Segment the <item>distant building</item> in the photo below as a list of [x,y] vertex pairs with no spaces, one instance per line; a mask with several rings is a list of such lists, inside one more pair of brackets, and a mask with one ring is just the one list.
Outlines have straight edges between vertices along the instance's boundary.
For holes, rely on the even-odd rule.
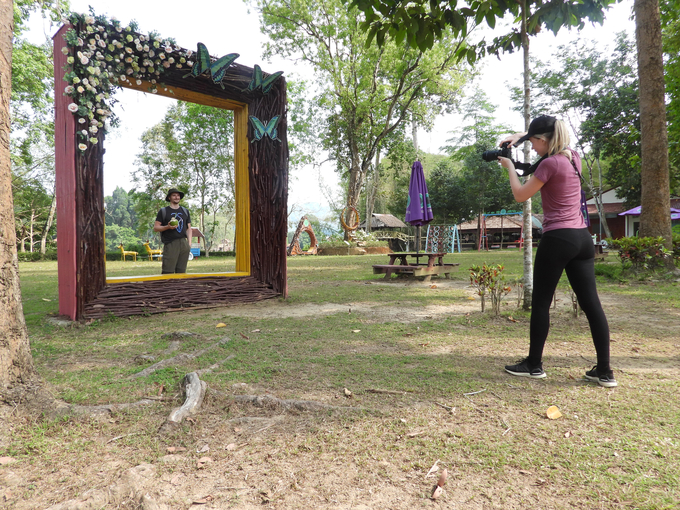
[[[396,217],[390,214],[383,214],[373,213],[371,218],[370,227],[371,231],[380,230],[393,230],[409,227],[407,225]],[[360,223],[358,228],[361,230],[366,230],[366,219]]]
[[[523,218],[521,214],[517,214],[497,215],[485,215],[486,233],[489,248],[496,248],[517,247],[522,236],[523,230]],[[479,244],[479,236],[484,234],[480,234],[480,224],[477,218],[461,223],[458,228],[461,239],[461,243],[468,248],[476,249]],[[533,225],[532,234],[532,238],[536,240],[541,238],[542,230],[542,226],[543,214],[532,214],[532,221]]]

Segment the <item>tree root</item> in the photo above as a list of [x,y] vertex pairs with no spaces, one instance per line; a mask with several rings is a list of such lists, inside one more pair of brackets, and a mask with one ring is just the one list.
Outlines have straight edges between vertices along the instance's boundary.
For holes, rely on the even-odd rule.
[[256,407],[274,409],[282,409],[286,411],[309,412],[327,410],[341,410],[364,411],[363,408],[348,406],[333,406],[315,401],[289,399],[285,400],[279,399],[270,395],[239,395],[235,396],[226,396],[239,404],[250,404]]
[[169,416],[159,429],[159,434],[164,434],[178,428],[183,419],[189,416],[196,414],[202,403],[207,389],[207,383],[200,380],[197,372],[193,372],[186,375],[182,382],[182,387],[186,398],[184,404],[180,407],[172,411]]
[[227,343],[230,339],[226,337],[205,348],[193,353],[183,353],[171,358],[166,359],[154,364],[131,376],[133,378],[147,377],[156,371],[171,366],[187,363],[218,347]]

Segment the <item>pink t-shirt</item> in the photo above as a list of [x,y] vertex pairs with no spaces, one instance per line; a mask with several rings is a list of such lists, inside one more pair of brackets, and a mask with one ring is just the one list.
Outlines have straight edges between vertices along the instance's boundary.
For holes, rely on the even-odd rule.
[[[552,230],[567,228],[576,229],[587,228],[581,210],[581,189],[580,178],[572,164],[566,156],[557,154],[547,158],[540,163],[533,176],[545,184],[541,189],[541,193],[544,218],[542,227],[544,232]],[[579,154],[572,150],[572,157],[578,171],[581,172],[581,160]]]

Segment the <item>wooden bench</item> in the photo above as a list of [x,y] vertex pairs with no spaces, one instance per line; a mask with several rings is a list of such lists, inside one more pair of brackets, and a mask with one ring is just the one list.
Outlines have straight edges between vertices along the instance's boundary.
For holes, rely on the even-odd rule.
[[385,274],[385,278],[391,278],[392,274],[409,274],[415,276],[424,276],[426,281],[430,281],[431,275],[437,275],[444,274],[447,279],[451,271],[457,270],[458,263],[453,264],[445,264],[429,266],[427,264],[411,265],[392,265],[388,264],[384,265],[373,265],[373,274]]

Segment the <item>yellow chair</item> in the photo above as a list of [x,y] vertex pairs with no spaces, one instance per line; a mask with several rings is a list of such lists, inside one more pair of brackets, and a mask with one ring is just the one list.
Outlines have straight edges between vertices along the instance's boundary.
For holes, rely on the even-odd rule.
[[136,259],[138,252],[134,251],[128,251],[124,250],[122,243],[119,247],[121,251],[122,256],[122,260],[125,261],[126,259],[125,257],[129,255],[130,256],[131,256],[136,263]]
[[157,257],[158,259],[162,259],[162,250],[160,249],[152,249],[149,242],[145,242],[144,246],[146,250],[149,261],[153,261],[153,257]]

